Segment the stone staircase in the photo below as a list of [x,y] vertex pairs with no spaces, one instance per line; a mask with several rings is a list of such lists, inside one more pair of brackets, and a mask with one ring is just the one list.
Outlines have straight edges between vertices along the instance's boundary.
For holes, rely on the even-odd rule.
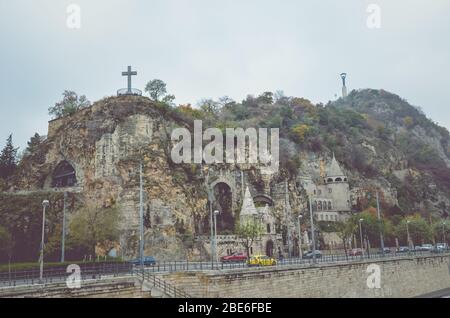
[[147,271],[137,270],[135,272],[136,277],[141,281],[143,291],[150,291],[152,298],[192,298],[192,296],[187,293],[182,289],[177,287],[173,284],[168,282],[160,277],[153,274]]

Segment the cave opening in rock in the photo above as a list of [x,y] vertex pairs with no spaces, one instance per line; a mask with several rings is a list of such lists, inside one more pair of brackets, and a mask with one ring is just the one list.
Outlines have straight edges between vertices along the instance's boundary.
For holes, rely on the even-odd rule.
[[219,183],[214,186],[214,196],[215,200],[213,206],[214,210],[218,210],[220,213],[217,217],[217,233],[222,235],[229,234],[234,234],[235,224],[235,219],[233,215],[232,205],[232,192],[230,186],[225,183]]
[[59,188],[70,187],[76,185],[77,181],[76,178],[76,174],[75,170],[70,163],[66,161],[63,161],[58,164],[53,173],[52,178],[52,187]]

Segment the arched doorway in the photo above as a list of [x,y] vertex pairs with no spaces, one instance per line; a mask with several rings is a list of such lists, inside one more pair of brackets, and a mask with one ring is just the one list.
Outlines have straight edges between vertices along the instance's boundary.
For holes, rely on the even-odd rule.
[[66,161],[63,161],[58,164],[53,173],[52,178],[52,187],[61,188],[75,186],[77,182],[75,169],[74,169],[70,163]]
[[266,243],[266,255],[270,257],[273,257],[274,244],[272,240],[268,240]]
[[235,220],[233,214],[233,208],[232,191],[229,185],[222,182],[220,182],[215,185],[213,189],[214,197],[214,202],[213,206],[214,210],[218,210],[220,213],[217,217],[217,234],[234,234]]

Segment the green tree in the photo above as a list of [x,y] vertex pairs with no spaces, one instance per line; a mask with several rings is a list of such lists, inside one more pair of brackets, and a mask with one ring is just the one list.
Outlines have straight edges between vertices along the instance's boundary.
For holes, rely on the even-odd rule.
[[395,228],[395,233],[399,240],[405,243],[408,247],[407,236],[407,223],[409,220],[408,227],[411,243],[417,245],[429,242],[432,240],[432,231],[431,227],[425,219],[417,214],[403,219]]
[[438,220],[432,224],[432,229],[433,235],[437,243],[438,242],[446,243],[449,241],[450,237],[450,220],[447,220],[442,219]]
[[145,91],[150,94],[150,98],[154,101],[160,101],[161,98],[165,98],[163,97],[166,96],[167,92],[167,86],[165,82],[159,79],[155,79],[148,82],[145,87]]
[[363,220],[361,224],[362,227],[363,237],[364,240],[368,240],[371,246],[381,247],[380,236],[380,231],[385,239],[392,234],[392,223],[384,218],[378,219],[377,212],[375,208],[371,207],[366,210],[362,212],[351,217],[348,221],[352,223],[352,228],[354,229],[354,233],[360,238],[359,227],[359,220],[362,219]]
[[162,100],[162,102],[169,105],[174,106],[174,101],[176,97],[173,95],[169,94],[169,95],[164,96]]
[[309,134],[311,130],[311,128],[309,125],[303,124],[298,124],[291,129],[291,134],[294,140],[300,143],[302,143],[306,140],[305,139]]
[[258,103],[271,104],[269,105],[273,104],[274,100],[274,94],[271,92],[265,92],[256,98]]
[[69,232],[68,241],[71,249],[84,250],[93,255],[95,254],[95,248],[98,243],[117,240],[119,233],[118,225],[119,223],[119,211],[117,207],[106,208],[88,204],[75,213],[69,225]]
[[223,96],[219,98],[218,103],[219,103],[221,108],[228,107],[230,107],[236,104],[236,103],[233,99],[228,96]]
[[50,115],[54,118],[60,118],[67,115],[70,115],[78,111],[91,105],[90,101],[87,99],[85,95],[78,96],[76,92],[67,90],[65,90],[62,95],[63,95],[63,99],[55,104],[54,106],[48,109]]
[[9,260],[10,260],[13,248],[13,243],[12,238],[10,234],[7,229],[2,226],[0,226],[0,262],[5,262]]
[[17,167],[17,154],[18,148],[14,148],[12,140],[12,134],[7,138],[5,147],[2,150],[0,154],[0,178],[6,179],[13,175]]
[[250,258],[250,249],[252,246],[255,240],[263,233],[263,229],[260,223],[253,219],[251,220],[245,220],[240,224],[239,225],[237,229],[237,233],[240,238],[243,239],[243,244],[246,250],[248,258],[249,256]]
[[31,154],[37,151],[42,143],[43,139],[44,138],[37,133],[36,133],[29,139],[31,140],[27,142],[27,146],[26,151],[28,154]]
[[348,221],[344,221],[346,222],[338,222],[336,225],[336,232],[339,237],[342,241],[346,257],[348,254],[348,244],[351,240],[357,229],[357,226],[353,223],[355,222]]
[[221,109],[220,104],[212,99],[201,99],[198,104],[201,110],[206,113],[214,115],[216,115],[220,110]]
[[403,125],[407,127],[408,128],[412,127],[414,123],[414,119],[410,116],[407,116],[403,118]]

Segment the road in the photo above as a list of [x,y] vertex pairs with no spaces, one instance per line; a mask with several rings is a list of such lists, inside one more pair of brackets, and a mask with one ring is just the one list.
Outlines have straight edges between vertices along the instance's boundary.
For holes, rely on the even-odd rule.
[[[317,259],[317,265],[313,264],[313,259],[305,259],[295,258],[279,260],[275,267],[290,266],[306,267],[342,263],[349,263],[363,261],[367,261],[374,262],[384,260],[421,255],[425,256],[430,255],[436,255],[429,252],[421,252],[419,253],[398,253],[387,254],[384,256],[380,254],[371,254],[370,258],[358,256],[332,255],[327,255]],[[153,266],[146,267],[144,271],[159,273],[190,271],[227,270],[243,268],[249,268],[246,263],[224,263],[198,262],[172,261],[170,262],[160,262]],[[4,273],[0,273],[0,288],[5,287],[27,285],[35,285],[40,284],[38,271],[24,271],[22,272]],[[84,268],[81,272],[81,280],[100,279],[107,277],[124,276],[133,274],[131,266],[123,266],[111,265],[110,267],[94,268]],[[61,270],[55,271],[48,269],[44,274],[44,283],[48,284],[50,283],[65,282],[70,273]],[[135,267],[134,270],[139,269]]]

